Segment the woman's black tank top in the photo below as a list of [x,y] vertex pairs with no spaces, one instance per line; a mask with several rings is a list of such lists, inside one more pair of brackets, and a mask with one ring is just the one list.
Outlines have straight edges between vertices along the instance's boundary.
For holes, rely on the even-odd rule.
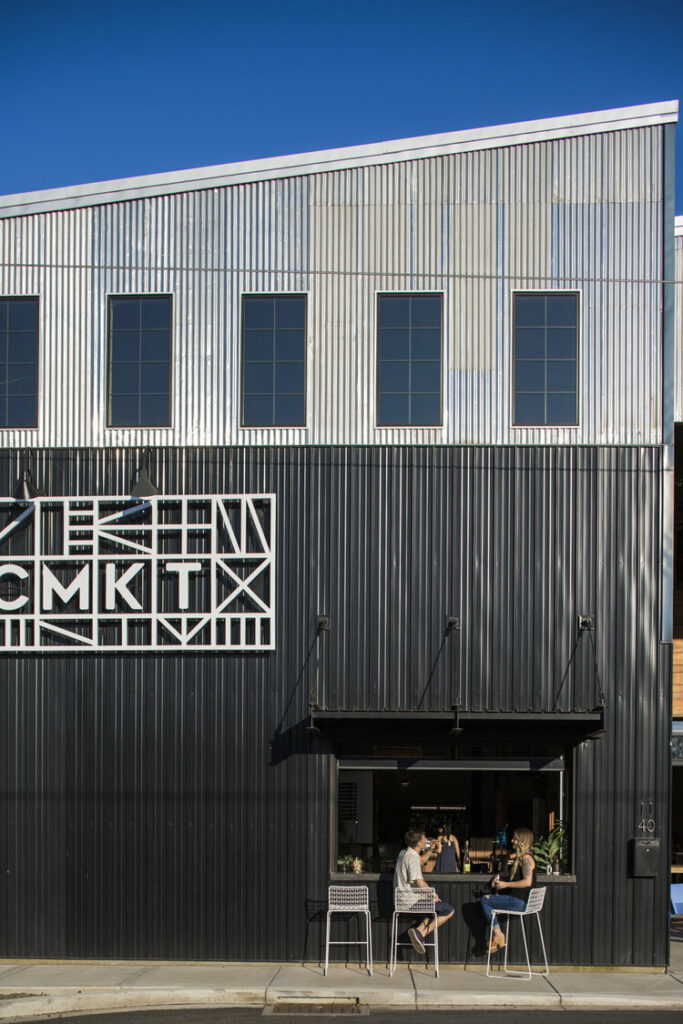
[[537,871],[535,859],[532,856],[533,864],[533,869],[531,879],[529,885],[525,887],[521,887],[514,890],[514,895],[527,902],[530,891],[536,885]]

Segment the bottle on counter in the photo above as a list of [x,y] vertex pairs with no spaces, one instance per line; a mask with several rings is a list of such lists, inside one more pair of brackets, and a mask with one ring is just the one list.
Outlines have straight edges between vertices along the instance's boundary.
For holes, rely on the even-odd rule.
[[462,869],[464,873],[469,873],[471,870],[470,856],[469,849],[469,841],[466,841],[463,856],[463,864]]
[[553,875],[561,875],[561,867],[560,860],[559,856],[556,856],[553,865]]

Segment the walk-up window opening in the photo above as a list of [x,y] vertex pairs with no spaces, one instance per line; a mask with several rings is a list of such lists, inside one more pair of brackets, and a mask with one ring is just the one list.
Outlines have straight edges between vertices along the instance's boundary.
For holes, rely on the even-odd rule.
[[676,423],[674,439],[674,560],[673,629],[673,647],[672,756],[671,809],[672,879],[676,881],[683,879],[683,423]]
[[[557,758],[473,760],[466,761],[392,760],[345,758],[338,762],[337,785],[337,848],[332,861],[343,870],[354,860],[362,860],[364,872],[391,871],[406,830],[414,826],[432,836],[441,827],[455,833],[462,851],[468,840],[473,857],[472,871],[490,871],[495,840],[504,828],[508,841],[515,826],[531,827],[537,837],[545,836],[562,820],[568,828],[567,785],[564,757]],[[570,871],[569,848],[563,848],[562,872]]]
[[673,723],[673,732],[671,740],[672,766],[672,794],[671,817],[672,841],[672,880],[681,882],[681,875],[683,871],[683,724],[680,720]]
[[683,729],[683,423],[675,423],[674,466],[674,577],[673,610],[673,716],[675,725]]

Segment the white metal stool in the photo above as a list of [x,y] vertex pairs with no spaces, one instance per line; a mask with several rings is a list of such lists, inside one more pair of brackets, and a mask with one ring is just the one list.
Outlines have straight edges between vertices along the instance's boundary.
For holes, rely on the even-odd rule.
[[[521,911],[505,910],[494,910],[491,923],[492,931],[497,917],[507,914],[507,919],[505,935],[504,959],[503,970],[505,974],[522,977],[529,981],[534,973],[545,977],[549,976],[549,970],[543,934],[539,915],[544,903],[546,887],[531,888],[525,910]],[[510,917],[517,917],[520,921],[527,963],[527,972],[510,970],[507,965],[508,959]],[[524,923],[524,917],[532,915],[536,916],[542,947],[545,966],[545,971],[532,971],[530,962],[528,946]],[[487,964],[487,977],[493,976],[490,971],[491,951],[491,944],[489,940]]]
[[[332,885],[328,887],[328,904],[327,917],[325,962],[324,975],[328,973],[329,959],[329,945],[366,945],[366,967],[371,977],[373,972],[372,940],[371,919],[369,904],[368,886],[354,886]],[[339,941],[330,941],[331,915],[335,913],[360,913],[364,915],[366,928],[366,940]]]
[[393,975],[397,965],[397,949],[399,945],[412,947],[412,943],[398,942],[398,924],[400,915],[407,915],[423,917],[433,916],[434,921],[433,942],[424,942],[425,948],[434,948],[434,956],[435,976],[439,977],[438,940],[437,913],[435,908],[436,898],[435,888],[428,887],[424,888],[395,888],[394,893],[394,910],[392,921],[389,975]]

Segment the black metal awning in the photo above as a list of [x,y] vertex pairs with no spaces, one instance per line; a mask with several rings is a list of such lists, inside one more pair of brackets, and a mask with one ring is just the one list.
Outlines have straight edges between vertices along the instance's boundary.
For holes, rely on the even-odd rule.
[[371,753],[377,757],[420,759],[429,755],[430,751],[456,747],[464,754],[473,749],[477,757],[481,748],[505,750],[505,756],[516,749],[538,750],[540,756],[600,735],[606,730],[606,709],[602,707],[585,711],[520,712],[503,710],[493,711],[462,711],[458,709],[437,711],[325,709],[310,707],[310,728],[328,738],[339,753]]
[[468,771],[553,772],[563,771],[566,766],[565,757],[559,756],[552,758],[486,758],[447,760],[396,758],[344,757],[339,760],[339,769],[364,770],[378,770],[423,771]]

